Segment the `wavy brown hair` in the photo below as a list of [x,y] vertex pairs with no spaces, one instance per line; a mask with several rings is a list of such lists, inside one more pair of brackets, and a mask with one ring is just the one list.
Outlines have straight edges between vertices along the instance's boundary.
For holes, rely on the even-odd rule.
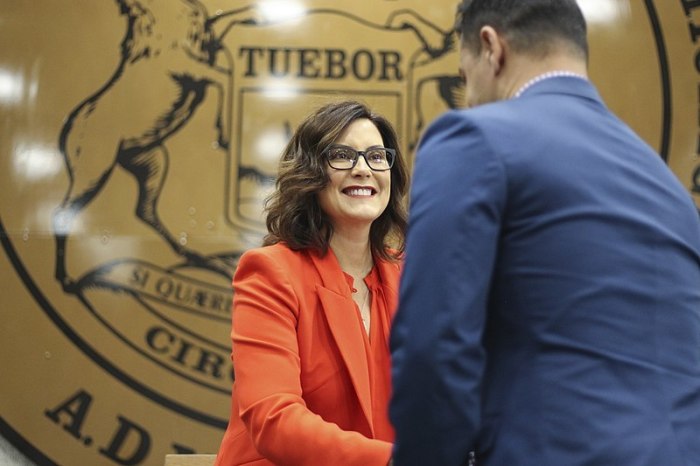
[[384,211],[370,226],[370,247],[373,255],[388,260],[395,260],[403,253],[407,218],[405,199],[409,181],[407,167],[399,146],[397,134],[389,121],[384,117],[371,111],[367,105],[356,101],[340,101],[323,106],[309,116],[300,124],[283,152],[279,167],[275,190],[265,201],[267,232],[263,244],[268,245],[284,242],[291,248],[297,250],[310,248],[318,250],[322,254],[327,253],[333,229],[330,219],[321,208],[318,199],[318,193],[328,185],[327,163],[322,155],[323,151],[337,140],[345,129],[357,119],[367,119],[374,123],[382,137],[384,146],[396,150],[396,159],[391,170],[391,186],[389,203]]

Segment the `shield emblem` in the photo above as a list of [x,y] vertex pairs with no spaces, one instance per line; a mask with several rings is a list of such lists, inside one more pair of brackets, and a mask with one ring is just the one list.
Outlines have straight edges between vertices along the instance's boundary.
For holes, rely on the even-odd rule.
[[[429,22],[412,10],[393,12],[378,20],[370,14],[359,16],[340,9],[324,8],[300,10],[290,17],[253,17],[231,28],[224,42],[233,57],[232,91],[234,112],[233,143],[230,154],[230,170],[227,174],[228,199],[227,218],[235,227],[256,230],[263,230],[262,203],[272,188],[277,162],[291,131],[313,109],[331,100],[351,98],[363,101],[392,121],[408,154],[423,124],[417,120],[415,97],[411,89],[425,81],[440,58],[454,50],[454,33]],[[447,97],[441,109],[456,105],[452,92],[446,92]],[[456,86],[455,76],[448,76]]]

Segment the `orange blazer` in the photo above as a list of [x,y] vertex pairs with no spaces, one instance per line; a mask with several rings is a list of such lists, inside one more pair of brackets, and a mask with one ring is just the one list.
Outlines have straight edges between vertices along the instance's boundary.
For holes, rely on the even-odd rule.
[[[232,339],[232,357],[235,373],[230,420],[216,460],[218,466],[247,465],[284,465],[385,466],[391,455],[392,443],[375,438],[367,354],[364,347],[363,335],[349,285],[332,250],[322,257],[311,251],[293,251],[281,244],[247,251],[241,258],[233,280],[234,289]],[[386,322],[391,322],[398,301],[399,264],[376,260],[387,311]],[[373,412],[388,412],[386,407]]]

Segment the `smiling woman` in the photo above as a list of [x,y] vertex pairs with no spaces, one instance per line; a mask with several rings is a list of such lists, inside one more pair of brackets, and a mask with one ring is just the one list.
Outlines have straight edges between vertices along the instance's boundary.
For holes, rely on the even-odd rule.
[[[319,194],[319,202],[322,210],[330,217],[335,235],[356,235],[360,238],[368,238],[372,222],[382,214],[388,205],[391,182],[391,178],[381,135],[374,123],[367,119],[363,118],[354,121],[344,130],[337,142],[329,151],[324,151],[329,165],[327,171],[330,182]],[[365,155],[369,152],[376,154],[368,160]]]
[[275,190],[267,202],[267,236],[263,248],[250,250],[241,257],[233,282],[233,360],[235,375],[230,421],[217,457],[217,465],[262,464],[330,464],[384,466],[389,462],[394,434],[386,413],[391,390],[388,341],[389,328],[397,303],[398,279],[406,219],[404,199],[408,183],[407,172],[394,129],[387,120],[356,101],[344,101],[326,105],[305,119],[299,126],[284,151]]
[[[369,227],[371,253],[391,260],[384,243],[398,230],[404,230],[406,222],[404,198],[408,183],[408,174],[394,128],[384,117],[373,113],[365,105],[352,101],[347,101],[326,105],[302,122],[285,149],[280,164],[276,190],[267,201],[267,223],[268,233],[264,244],[269,245],[283,241],[293,249],[313,248],[326,253],[334,230],[338,226],[328,219],[329,213],[323,210],[320,203],[329,184],[333,184],[334,176],[343,176],[343,169],[332,168],[328,161],[328,149],[343,144],[355,150],[384,147],[394,153],[391,170],[386,172],[372,170],[364,163],[353,165],[350,174],[361,175],[369,169],[371,183],[388,176],[389,185],[387,206]],[[400,252],[403,246],[400,240],[395,246]]]

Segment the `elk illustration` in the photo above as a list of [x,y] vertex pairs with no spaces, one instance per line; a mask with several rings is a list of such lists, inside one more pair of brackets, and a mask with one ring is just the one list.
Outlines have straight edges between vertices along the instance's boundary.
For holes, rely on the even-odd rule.
[[120,62],[111,78],[97,91],[79,104],[69,115],[60,133],[59,148],[65,159],[69,178],[69,187],[53,218],[56,246],[55,277],[66,291],[74,291],[75,283],[66,271],[66,242],[75,218],[102,191],[116,165],[133,175],[138,184],[137,217],[155,230],[176,253],[186,258],[188,263],[207,267],[225,274],[231,272],[207,263],[207,259],[198,253],[181,245],[158,218],[157,205],[167,174],[169,154],[164,142],[186,124],[211,90],[216,93],[217,105],[215,124],[219,147],[229,148],[231,121],[232,60],[222,43],[222,35],[217,36],[212,27],[215,21],[229,17],[228,31],[233,24],[255,22],[248,7],[209,17],[205,8],[198,0],[116,0],[121,12],[128,20],[127,32],[121,44]]

